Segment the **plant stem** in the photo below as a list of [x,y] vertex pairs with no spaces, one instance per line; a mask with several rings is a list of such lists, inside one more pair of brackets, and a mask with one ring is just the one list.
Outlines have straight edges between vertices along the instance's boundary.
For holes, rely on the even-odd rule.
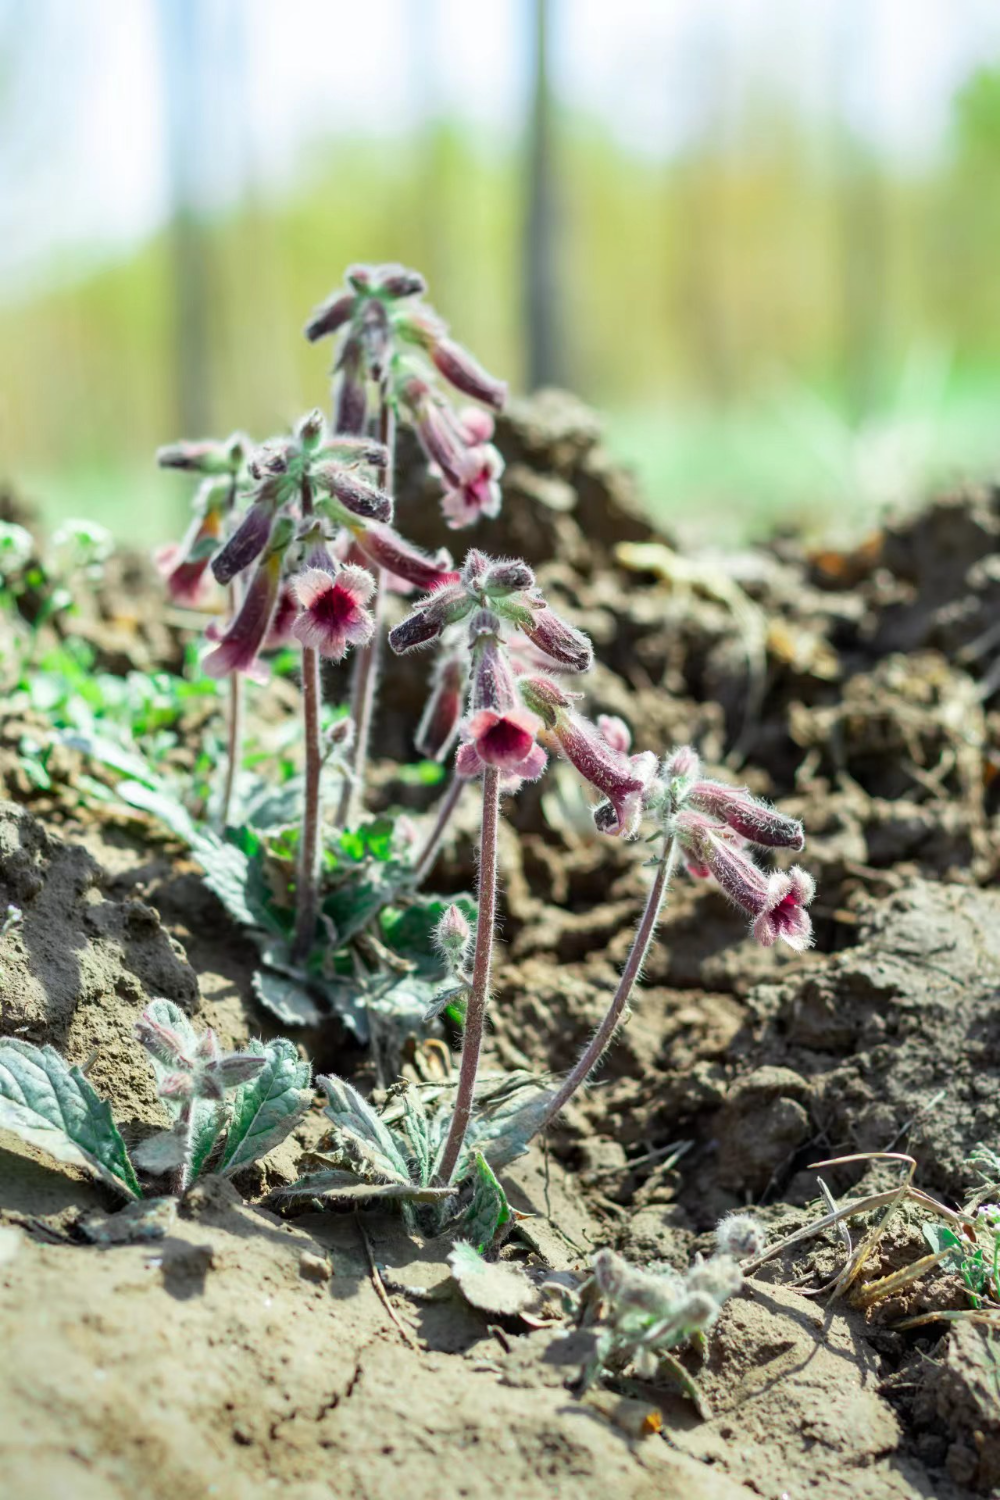
[[458,1084],[454,1112],[440,1163],[439,1176],[444,1183],[450,1182],[456,1167],[471,1117],[489,993],[496,907],[497,871],[497,837],[499,813],[499,770],[488,765],[482,774],[482,818],[478,890],[478,913],[472,983],[466,1014]]
[[[238,672],[232,672],[229,678],[229,693],[227,711],[227,766],[221,808],[221,825],[223,829],[229,826],[233,796],[242,757],[242,748],[244,721],[245,695],[243,676]],[[239,602],[235,585],[229,585],[229,599],[231,615],[235,615]]]
[[548,1104],[535,1132],[546,1129],[576,1091],[583,1086],[602,1058],[613,1038],[647,957],[655,932],[677,860],[677,842],[667,834],[663,851],[631,949],[609,1009],[575,1065]]
[[[321,793],[322,750],[320,720],[321,686],[319,655],[316,649],[302,646],[302,686],[305,763],[304,807],[299,850],[296,927],[292,947],[293,961],[305,961],[314,940],[319,902],[318,884],[321,824],[322,820]],[[302,483],[301,500],[303,517],[313,514],[312,483],[306,478]]]
[[[375,706],[383,639],[383,613],[384,593],[382,569],[376,570],[376,590],[371,605],[376,625],[370,642],[355,654],[352,675],[350,712],[356,730],[349,765],[352,775],[345,776],[336,818],[339,827],[349,826],[363,806],[369,746]],[[378,487],[392,497],[394,487],[395,413],[383,390],[381,397],[378,437],[388,451],[388,461],[378,474]]]
[[438,805],[436,819],[413,865],[412,879],[415,886],[421,884],[432,868],[442,837],[458,804],[467,781],[453,773],[451,781]]

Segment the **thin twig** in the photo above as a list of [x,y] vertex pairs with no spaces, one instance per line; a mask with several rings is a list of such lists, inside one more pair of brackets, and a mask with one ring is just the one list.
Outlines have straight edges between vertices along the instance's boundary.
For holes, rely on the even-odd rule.
[[388,1315],[399,1331],[405,1343],[416,1352],[420,1352],[420,1346],[400,1319],[390,1301],[376,1263],[371,1243],[360,1216],[356,1215],[356,1222],[366,1255],[374,1288]]

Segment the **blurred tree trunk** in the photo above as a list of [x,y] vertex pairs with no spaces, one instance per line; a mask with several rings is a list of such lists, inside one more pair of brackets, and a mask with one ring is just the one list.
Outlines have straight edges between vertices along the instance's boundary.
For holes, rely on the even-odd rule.
[[551,9],[550,0],[531,0],[533,45],[531,107],[527,146],[527,208],[523,248],[528,390],[559,382],[563,371],[558,284],[558,208],[554,174],[553,108],[548,69]]
[[198,194],[201,154],[206,148],[205,111],[205,66],[199,26],[199,0],[158,0],[171,213],[168,237],[174,313],[174,403],[178,436],[196,437],[205,433],[211,424],[208,320],[210,300],[208,246],[199,211]]

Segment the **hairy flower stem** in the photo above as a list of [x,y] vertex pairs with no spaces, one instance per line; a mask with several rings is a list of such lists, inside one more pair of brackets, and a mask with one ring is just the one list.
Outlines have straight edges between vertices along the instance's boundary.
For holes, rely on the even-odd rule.
[[548,1127],[575,1092],[583,1086],[599,1063],[613,1038],[644,965],[656,930],[678,857],[678,845],[674,838],[667,834],[654,880],[616,991],[608,1011],[573,1068],[549,1102],[537,1127],[538,1132]]
[[482,817],[478,891],[478,914],[472,982],[466,1013],[461,1060],[454,1112],[440,1163],[439,1175],[442,1182],[448,1184],[454,1174],[472,1113],[489,993],[496,907],[497,873],[497,843],[500,771],[488,765],[482,775]]
[[[229,690],[227,710],[227,762],[220,817],[223,830],[229,825],[234,791],[242,756],[242,747],[244,724],[245,693],[243,677],[240,672],[232,672],[229,678]],[[239,597],[236,585],[232,583],[228,590],[231,617],[236,615],[239,605]]]
[[[307,957],[315,936],[319,896],[318,887],[321,821],[321,791],[322,751],[320,718],[321,684],[319,654],[315,648],[302,646],[302,687],[305,764],[304,806],[300,842],[296,899],[297,905],[296,924],[292,947],[293,961],[302,962]],[[302,483],[301,502],[303,518],[311,515],[313,510],[312,485],[308,478]]]
[[[349,826],[363,806],[369,746],[375,707],[383,639],[383,610],[384,594],[382,572],[380,568],[376,574],[376,590],[370,605],[376,623],[370,642],[355,654],[351,685],[351,717],[355,726],[355,736],[349,766],[350,775],[345,776],[336,818],[339,827]],[[387,465],[378,471],[377,486],[391,497],[394,484],[395,413],[383,389],[381,396],[378,437],[389,454]]]
[[415,886],[421,884],[431,870],[439,848],[441,840],[461,797],[467,781],[454,774],[439,803],[434,824],[413,865],[412,879]]

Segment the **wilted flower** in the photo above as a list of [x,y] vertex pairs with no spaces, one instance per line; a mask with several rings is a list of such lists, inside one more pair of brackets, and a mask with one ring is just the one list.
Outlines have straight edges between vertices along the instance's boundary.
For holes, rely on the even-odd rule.
[[603,813],[601,831],[631,839],[637,831],[645,795],[658,769],[657,757],[650,751],[630,757],[613,748],[595,726],[571,709],[562,708],[557,712],[552,730],[564,755],[584,778],[607,798],[611,813]]
[[462,712],[467,673],[466,662],[462,656],[450,655],[442,658],[435,670],[430,693],[415,738],[415,746],[419,753],[431,759],[440,760],[444,759],[457,733]]
[[209,480],[200,496],[195,516],[182,542],[161,547],[154,553],[154,562],[165,582],[170,598],[176,603],[196,608],[203,603],[207,589],[206,570],[222,535],[223,487]]

